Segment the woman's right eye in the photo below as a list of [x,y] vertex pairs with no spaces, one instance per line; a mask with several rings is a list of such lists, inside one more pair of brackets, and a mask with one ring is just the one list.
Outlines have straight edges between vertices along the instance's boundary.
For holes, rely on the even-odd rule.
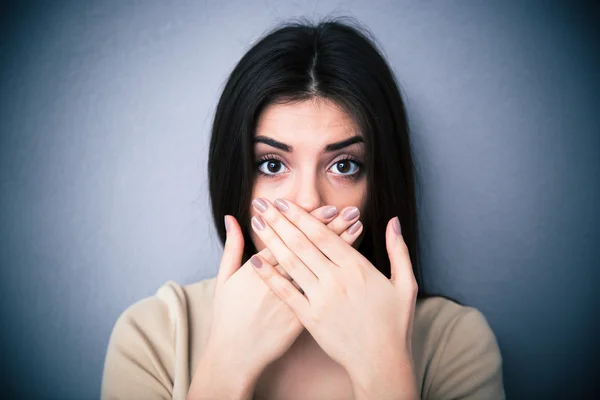
[[[258,165],[258,168],[261,173],[268,176],[277,175],[286,171],[282,162],[274,159],[270,160],[266,160]],[[283,172],[282,170],[283,167]]]

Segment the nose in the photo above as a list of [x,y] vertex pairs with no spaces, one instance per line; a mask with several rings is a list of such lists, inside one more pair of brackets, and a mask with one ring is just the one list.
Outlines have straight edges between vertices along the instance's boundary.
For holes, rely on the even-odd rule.
[[309,213],[322,206],[322,196],[317,177],[313,174],[304,174],[298,173],[293,182],[293,187],[289,194],[292,201]]

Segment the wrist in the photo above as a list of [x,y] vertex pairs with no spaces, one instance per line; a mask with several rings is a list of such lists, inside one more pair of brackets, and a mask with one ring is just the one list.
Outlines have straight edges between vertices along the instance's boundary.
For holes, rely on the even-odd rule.
[[351,379],[355,400],[365,399],[400,400],[416,400],[420,398],[418,387],[411,357],[407,356],[392,362],[380,362],[376,365],[367,366],[367,364],[361,364],[361,366],[348,375]]

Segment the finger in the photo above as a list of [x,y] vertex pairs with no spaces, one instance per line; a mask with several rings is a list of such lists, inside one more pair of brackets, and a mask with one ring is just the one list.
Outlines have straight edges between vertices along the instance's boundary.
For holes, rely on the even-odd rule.
[[339,214],[337,207],[329,205],[323,206],[314,210],[310,213],[312,215],[320,221],[325,224],[331,223]]
[[[310,213],[317,219],[325,224],[329,222],[329,227],[339,235],[349,228],[353,221],[348,221],[344,220],[338,221],[338,211],[336,207],[327,205],[316,209]],[[291,279],[285,270],[279,269],[277,261],[273,256],[270,250],[266,247],[258,253],[263,258],[272,265],[274,265],[278,272],[282,273],[286,279]],[[335,222],[335,225],[331,224]]]
[[255,232],[266,246],[270,249],[277,261],[300,286],[307,293],[312,291],[311,289],[318,285],[318,280],[314,273],[311,271],[283,241],[268,223],[260,215],[256,215],[251,220],[251,224]]
[[403,291],[416,292],[418,290],[416,280],[413,273],[408,248],[401,234],[401,228],[398,218],[394,216],[388,223],[386,230],[386,247],[390,261],[391,275],[391,280],[395,287],[401,287]]
[[347,245],[341,238],[318,221],[312,216],[299,206],[292,202],[281,199],[276,199],[275,203],[288,221],[289,221],[301,231],[333,264],[341,266],[356,264],[358,260],[362,264],[369,262],[362,254],[352,247]]
[[[340,238],[350,245],[354,245],[353,244],[363,231],[363,224],[359,221],[354,222],[356,223],[350,225],[346,230],[341,233]],[[268,248],[264,248],[261,252],[257,253],[260,255],[271,264],[275,266],[274,267],[281,275],[287,279],[298,289],[302,291],[300,287],[289,275],[282,266],[278,264],[274,265],[277,261]],[[339,225],[342,227],[344,225]],[[268,260],[272,259],[273,261]]]
[[[257,198],[252,203],[255,210],[262,215],[267,224],[284,245],[288,249],[317,277],[321,277],[331,272],[333,265],[305,235],[302,231],[287,219],[275,206],[265,199]],[[322,223],[308,213],[305,212],[321,229],[336,237],[340,240],[338,236],[330,230]],[[267,244],[277,259],[284,267],[291,276],[296,279],[286,265],[282,263],[272,246]],[[277,240],[268,234],[268,228],[264,232],[273,243],[278,244]],[[304,287],[303,282],[297,281],[303,289]],[[280,248],[281,253],[285,251]]]
[[234,216],[226,215],[224,218],[226,230],[226,240],[216,280],[218,286],[223,283],[230,277],[241,267],[244,245],[244,238],[240,227]]
[[[335,206],[323,206],[312,211],[310,214],[325,224],[329,221],[328,227],[335,233],[339,235],[346,242],[351,245],[360,235],[362,231],[362,224],[354,222],[359,216],[348,218],[346,209],[342,211],[341,216]],[[283,277],[287,279],[298,289],[303,293],[300,287],[279,264],[269,249],[266,247],[258,253],[258,254],[275,268]],[[351,209],[356,207],[348,207],[347,209]]]
[[357,221],[360,215],[360,211],[357,207],[351,206],[343,209],[341,213],[339,213],[338,217],[331,221],[327,226],[335,233],[339,235],[349,228],[353,223]]
[[[297,289],[302,290],[300,286],[294,281],[280,264],[275,264],[274,267],[278,273],[279,273],[286,279],[292,283]],[[271,265],[273,265],[272,262]]]
[[348,229],[341,234],[340,237],[343,241],[351,245],[353,244],[363,231],[363,225],[360,220],[355,222],[355,223],[351,225]]
[[271,264],[267,262],[258,255],[253,255],[250,260],[255,270],[258,274],[274,293],[293,310],[301,322],[305,321],[309,310],[310,305],[308,299],[286,279],[277,273]]
[[[282,266],[277,263],[278,264],[271,263],[277,271],[278,272],[285,278],[291,281],[292,281],[292,279]],[[257,254],[262,254],[260,253],[259,253]],[[276,260],[275,263],[277,262]],[[274,260],[274,257],[273,258]],[[266,261],[266,258],[265,259]]]

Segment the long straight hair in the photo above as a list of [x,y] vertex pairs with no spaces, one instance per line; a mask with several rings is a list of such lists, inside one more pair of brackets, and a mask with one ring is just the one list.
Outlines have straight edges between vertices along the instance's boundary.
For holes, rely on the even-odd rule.
[[250,237],[250,202],[256,171],[253,139],[258,119],[266,106],[277,103],[296,102],[318,97],[333,101],[352,117],[365,138],[367,193],[365,211],[361,217],[364,227],[364,237],[358,249],[386,277],[390,278],[390,263],[386,249],[385,231],[388,221],[395,216],[399,217],[403,237],[408,247],[413,270],[419,289],[418,297],[424,297],[419,248],[419,235],[415,187],[417,179],[411,151],[408,122],[404,103],[393,73],[377,47],[370,32],[354,20],[348,23],[337,17],[314,24],[304,20],[287,22],[266,34],[246,52],[229,76],[218,103],[212,128],[208,163],[209,187],[214,221],[221,243],[225,242],[224,214],[235,216],[240,224],[245,239],[244,262],[257,252]]

